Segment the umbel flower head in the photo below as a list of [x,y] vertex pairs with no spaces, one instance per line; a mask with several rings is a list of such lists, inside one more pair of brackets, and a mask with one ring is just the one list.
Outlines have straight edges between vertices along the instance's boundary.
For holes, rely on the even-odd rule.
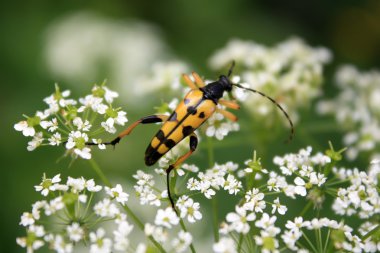
[[[272,97],[284,107],[294,121],[297,121],[298,115],[297,111],[301,108],[309,106],[311,101],[322,92],[321,90],[323,66],[331,60],[331,54],[328,49],[320,47],[318,48],[312,48],[300,39],[296,38],[292,38],[278,44],[273,47],[269,47],[250,41],[232,40],[223,48],[217,51],[210,59],[210,64],[211,68],[220,72],[225,70],[230,66],[232,61],[236,61],[236,66],[233,73],[242,77],[232,81],[242,83],[243,85],[260,91]],[[258,96],[251,96],[247,100],[247,92],[235,88],[235,96],[238,100],[242,100],[247,109],[251,111],[253,115],[260,118],[260,122],[264,122],[272,125],[274,117],[266,117],[274,113],[280,113],[272,104]]]
[[375,150],[379,146],[380,140],[380,71],[374,70],[365,72],[359,70],[353,66],[349,65],[345,65],[340,67],[336,74],[336,82],[340,91],[337,97],[332,100],[321,101],[318,106],[318,112],[322,114],[333,114],[336,120],[345,131],[343,139],[344,144],[349,147],[346,153],[348,158],[352,159],[356,158],[359,152]]
[[[118,184],[114,188],[98,186],[93,179],[87,180],[83,177],[79,178],[68,177],[66,183],[62,182],[60,173],[52,178],[48,178],[44,175],[40,184],[35,187],[36,191],[41,193],[43,200],[36,201],[32,206],[31,211],[22,213],[20,225],[26,228],[26,236],[17,238],[17,243],[22,247],[27,248],[27,252],[32,252],[46,245],[48,247],[56,252],[75,252],[77,246],[81,243],[89,244],[90,252],[111,252],[113,248],[118,251],[125,251],[130,247],[129,236],[133,229],[133,225],[130,225],[125,214],[121,211],[118,204],[125,205],[128,200],[128,194],[123,191],[122,186]],[[106,233],[105,229],[99,226],[109,222],[113,223],[113,234]],[[106,194],[103,199],[96,201],[97,197],[104,188]]]
[[55,92],[43,100],[47,106],[43,111],[37,111],[34,116],[25,116],[26,119],[19,122],[14,125],[15,130],[22,132],[24,136],[33,138],[28,143],[27,150],[32,151],[38,147],[47,145],[54,146],[64,145],[68,153],[76,157],[87,159],[91,159],[91,149],[85,144],[88,142],[98,143],[99,149],[105,149],[105,145],[96,137],[105,132],[115,133],[117,125],[122,126],[127,122],[126,113],[119,108],[114,108],[112,104],[118,93],[111,90],[103,84],[101,85],[94,85],[90,94],[78,99],[70,98],[70,90],[61,91],[58,85],[55,86]]

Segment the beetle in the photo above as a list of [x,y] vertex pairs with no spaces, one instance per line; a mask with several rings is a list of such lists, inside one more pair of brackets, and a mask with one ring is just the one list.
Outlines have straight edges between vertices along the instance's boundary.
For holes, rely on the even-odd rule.
[[[232,100],[227,100],[222,98],[225,92],[229,93],[231,98],[233,86],[256,93],[268,99],[278,107],[282,111],[289,122],[291,129],[291,133],[288,140],[292,140],[294,133],[294,126],[288,114],[274,99],[259,91],[249,88],[244,87],[239,84],[232,83],[230,77],[235,64],[233,62],[229,70],[227,75],[220,75],[219,79],[206,85],[203,80],[196,72],[192,72],[193,81],[186,73],[182,75],[185,82],[191,89],[185,96],[170,116],[166,115],[152,115],[141,118],[135,122],[119,134],[115,139],[110,142],[106,142],[103,144],[116,146],[122,138],[128,135],[140,124],[146,124],[163,122],[162,126],[152,139],[145,152],[145,165],[152,166],[164,155],[186,137],[190,138],[189,146],[190,150],[179,158],[166,169],[168,197],[172,207],[175,211],[175,204],[170,192],[170,172],[182,163],[196,150],[198,143],[198,139],[194,131],[202,125],[210,117],[216,112],[220,113],[230,120],[236,121],[237,117],[232,113],[226,110],[217,107],[218,103],[228,108],[236,110],[240,109],[238,103]],[[97,145],[94,143],[86,143],[89,145]]]

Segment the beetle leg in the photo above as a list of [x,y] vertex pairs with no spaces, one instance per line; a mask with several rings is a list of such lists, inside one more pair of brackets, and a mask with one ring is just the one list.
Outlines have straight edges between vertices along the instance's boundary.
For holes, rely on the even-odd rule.
[[[123,131],[113,140],[112,141],[103,143],[103,144],[107,145],[111,145],[115,146],[123,137],[130,134],[134,128],[140,124],[146,124],[162,122],[168,119],[169,116],[167,115],[151,115],[142,118],[135,122],[126,129]],[[89,142],[85,144],[88,145],[98,145],[98,144],[91,142]]]
[[183,79],[184,79],[186,84],[192,89],[198,89],[197,85],[192,81],[188,75],[184,74],[182,74]]
[[219,99],[218,103],[227,107],[235,110],[239,110],[240,109],[240,105],[235,101],[227,100],[223,99]]
[[196,72],[192,72],[192,76],[194,77],[195,83],[198,87],[204,87],[205,85],[204,81],[203,80]]
[[176,208],[175,210],[175,205],[170,192],[170,172],[181,164],[196,150],[198,142],[198,139],[195,133],[193,132],[194,133],[190,134],[190,149],[187,153],[183,155],[173,164],[169,165],[170,166],[166,169],[167,177],[167,187],[168,197],[170,201],[172,207],[175,211],[177,213]]
[[238,120],[238,117],[232,113],[228,111],[218,108],[216,111],[216,112],[220,113],[224,116],[230,120],[234,122]]

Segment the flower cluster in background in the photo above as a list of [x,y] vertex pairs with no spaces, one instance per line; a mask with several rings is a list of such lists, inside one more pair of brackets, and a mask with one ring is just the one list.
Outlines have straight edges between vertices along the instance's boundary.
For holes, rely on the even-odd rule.
[[[144,73],[156,60],[165,58],[168,53],[168,49],[154,27],[143,22],[132,21],[128,22],[115,20],[101,16],[91,12],[78,12],[63,17],[52,24],[46,32],[46,39],[45,52],[47,64],[53,76],[61,80],[65,80],[72,84],[80,82],[84,83],[95,80],[98,78],[104,78],[104,73],[106,73],[110,81],[121,88],[126,87],[131,88],[130,83],[134,81],[136,77]],[[134,95],[124,92],[132,97]],[[101,72],[103,76],[99,76]]]
[[112,133],[116,133],[116,125],[123,126],[127,122],[126,113],[119,108],[114,108],[112,105],[114,98],[118,97],[118,93],[111,90],[103,84],[99,86],[95,84],[90,94],[77,100],[70,98],[70,90],[61,91],[57,84],[54,93],[43,100],[48,107],[42,111],[37,111],[34,116],[24,116],[27,118],[14,125],[15,130],[20,131],[25,137],[32,137],[32,140],[28,142],[27,150],[32,151],[40,146],[46,145],[55,146],[64,145],[69,153],[77,157],[87,159],[91,159],[91,150],[87,143],[96,143],[101,150],[107,147],[96,137],[105,132]]
[[376,70],[364,72],[360,71],[352,65],[347,65],[340,67],[336,74],[336,82],[340,91],[337,97],[332,100],[320,102],[317,109],[322,114],[333,114],[337,122],[345,132],[343,140],[344,144],[348,147],[347,156],[351,159],[355,159],[361,151],[367,152],[373,150],[379,146],[380,140],[380,72]]
[[[283,106],[290,115],[292,119],[296,122],[299,116],[298,110],[308,107],[313,99],[321,94],[321,87],[323,79],[323,68],[331,59],[331,54],[329,50],[323,47],[313,48],[308,45],[300,39],[294,38],[280,43],[273,47],[269,47],[250,41],[232,40],[223,48],[217,51],[210,59],[210,65],[212,69],[219,71],[225,71],[230,66],[232,61],[236,61],[236,66],[233,73],[241,77],[241,82],[249,87],[260,91],[272,97]],[[269,102],[258,96],[250,96],[249,99],[244,99],[244,104],[246,108],[252,112],[254,116],[258,116],[261,122],[265,122],[273,125],[275,117],[267,115],[274,115],[280,112]],[[241,97],[237,94],[237,98]]]

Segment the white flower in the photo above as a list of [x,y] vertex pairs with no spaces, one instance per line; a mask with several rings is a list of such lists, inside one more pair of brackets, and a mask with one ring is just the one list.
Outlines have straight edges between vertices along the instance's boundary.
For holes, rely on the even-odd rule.
[[263,212],[263,209],[265,209],[266,205],[265,201],[263,200],[264,198],[264,193],[258,192],[260,191],[256,188],[253,188],[253,189],[247,192],[245,196],[245,201],[244,205],[243,205],[245,209],[252,211],[259,212]]
[[35,222],[34,215],[33,217],[32,213],[26,212],[24,212],[21,217],[21,220],[19,224],[26,227],[27,226],[33,225]]
[[79,178],[76,178],[68,177],[66,185],[70,187],[72,192],[76,193],[80,192],[84,190],[86,186],[86,181],[83,177]]
[[236,246],[234,240],[230,238],[226,237],[222,237],[219,241],[220,242],[214,243],[213,247],[213,251],[216,253],[237,253]]
[[48,217],[49,216],[64,208],[65,206],[62,196],[59,196],[50,201],[49,203],[45,205],[45,213]]
[[75,117],[73,121],[73,125],[76,126],[78,131],[84,131],[86,132],[90,130],[91,126],[92,126],[88,120],[83,121],[80,117]]
[[40,126],[44,129],[48,129],[49,132],[53,132],[57,130],[58,128],[58,123],[57,118],[54,118],[50,121],[42,121],[40,122]]
[[263,213],[261,219],[256,221],[255,224],[257,227],[265,229],[269,229],[268,228],[273,226],[277,218],[278,217],[274,216],[270,217],[267,213]]
[[174,248],[176,252],[183,252],[189,247],[192,242],[192,235],[188,232],[182,230],[178,233],[178,237],[176,238],[172,241],[172,245]]
[[227,180],[224,181],[224,187],[223,185],[224,190],[228,190],[229,194],[233,194],[235,195],[239,192],[242,187],[242,183],[235,178],[232,174],[230,174],[227,176]]
[[283,205],[281,205],[278,197],[274,200],[274,204],[272,204],[272,213],[273,215],[276,211],[277,210],[279,214],[284,215],[286,213],[287,209],[287,207]]
[[226,221],[231,223],[230,228],[235,231],[239,233],[247,234],[249,231],[250,227],[248,223],[250,221],[256,220],[256,216],[254,212],[247,214],[247,210],[243,207],[235,206],[235,212],[228,213],[226,217]]
[[177,202],[177,206],[179,207],[180,213],[181,218],[185,218],[187,216],[188,221],[191,223],[193,223],[197,221],[195,220],[200,220],[202,219],[202,215],[199,211],[200,206],[198,202],[194,202],[193,199],[189,198],[185,200],[183,204]]
[[102,188],[102,186],[98,185],[96,185],[94,180],[92,179],[88,180],[86,180],[84,184],[84,188],[85,186],[87,190],[91,192],[97,192],[101,190]]
[[108,238],[104,238],[105,234],[105,230],[102,228],[98,228],[96,232],[97,233],[91,232],[90,235],[89,235],[91,243],[90,248],[90,253],[108,253],[112,252],[112,241]]
[[215,136],[218,140],[222,140],[230,131],[238,131],[239,127],[238,123],[234,122],[221,122],[224,118],[222,114],[218,113],[214,113],[207,121],[209,125],[206,130],[206,135],[210,137],[211,137]]
[[49,138],[48,137],[49,144],[53,146],[57,146],[62,142],[62,138],[60,133],[57,132],[55,133]]
[[58,253],[71,253],[73,250],[73,244],[64,241],[66,240],[59,234],[57,235],[51,239],[51,244],[53,249]]
[[116,128],[114,127],[115,121],[115,119],[113,118],[108,118],[105,122],[101,122],[101,125],[106,131],[110,133],[114,133],[116,132]]
[[39,132],[34,135],[32,140],[28,142],[28,146],[27,149],[28,151],[32,151],[36,149],[37,147],[41,145],[44,139],[43,136],[42,132]]
[[310,223],[308,222],[304,222],[302,217],[296,217],[293,222],[289,220],[288,220],[285,226],[291,231],[294,231],[299,230],[303,227],[307,226]]
[[149,236],[153,236],[158,242],[163,243],[167,241],[169,235],[167,231],[162,227],[157,227],[148,223],[146,223],[144,227],[144,231],[145,235]]
[[35,134],[35,128],[34,130],[33,126],[29,126],[27,121],[21,121],[13,126],[16,131],[20,131],[22,132],[24,136],[34,136]]
[[120,95],[116,92],[111,90],[105,86],[102,86],[103,90],[105,91],[104,98],[105,99],[107,103],[112,103],[114,98],[116,98]]
[[114,118],[115,123],[119,125],[124,126],[125,123],[129,121],[128,120],[126,116],[125,116],[127,113],[123,111],[118,111],[117,113],[117,117]]
[[84,230],[78,223],[74,222],[72,224],[66,227],[66,230],[70,240],[74,242],[78,242],[83,239],[84,235]]
[[155,218],[155,224],[159,226],[163,226],[167,228],[171,228],[173,226],[171,225],[176,225],[179,223],[179,219],[177,215],[170,206],[164,210],[162,209],[160,209],[158,210]]
[[90,154],[91,149],[86,146],[86,142],[88,142],[88,136],[86,133],[82,133],[79,131],[72,131],[69,135],[68,142],[67,140],[66,147],[68,149],[74,149],[74,153],[83,158],[84,159],[91,159],[91,152]]
[[119,223],[118,228],[117,230],[113,232],[114,236],[114,248],[117,250],[123,251],[127,251],[127,250],[129,246],[129,241],[128,237],[131,232],[133,229],[133,225],[130,225],[127,221],[123,221]]
[[298,239],[302,236],[302,232],[299,230],[287,230],[289,231],[285,231],[281,236],[281,237],[288,248],[295,251],[299,249],[297,248],[299,247],[295,246]]
[[122,186],[119,184],[118,184],[113,188],[105,187],[105,190],[108,195],[112,198],[115,198],[117,202],[121,203],[122,205],[126,205],[125,204],[128,200],[129,195],[127,193],[123,192]]
[[39,186],[34,186],[36,191],[38,192],[40,191],[43,196],[47,196],[48,195],[50,191],[55,191],[57,186],[57,183],[61,182],[60,174],[55,175],[52,179],[48,178],[46,178],[45,173],[42,180],[42,181]]
[[296,177],[294,181],[296,185],[295,189],[294,189],[296,194],[303,196],[306,196],[307,192],[305,187],[306,183],[305,182],[302,178],[298,177]]
[[95,203],[94,210],[95,212],[98,216],[105,217],[113,218],[117,216],[120,212],[120,211],[114,203],[112,203],[110,199],[106,198],[96,204]]
[[325,174],[319,173],[317,174],[316,172],[312,172],[310,175],[310,183],[316,185],[320,186],[325,183],[327,179],[324,175]]
[[158,206],[162,205],[161,204],[161,202],[159,198],[149,186],[145,185],[135,185],[134,187],[136,191],[136,193],[140,200],[140,204],[143,205],[148,204]]
[[102,103],[103,99],[98,97],[94,97],[93,95],[88,95],[84,97],[86,98],[79,98],[79,102],[84,105],[79,108],[78,107],[78,112],[83,112],[86,108],[90,108],[95,112],[101,114],[105,114],[107,109],[108,109],[108,106]]

